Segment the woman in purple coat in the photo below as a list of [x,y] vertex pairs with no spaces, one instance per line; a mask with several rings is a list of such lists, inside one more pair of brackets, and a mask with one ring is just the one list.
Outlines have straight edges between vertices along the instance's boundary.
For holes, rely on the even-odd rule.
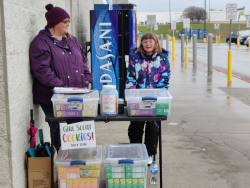
[[47,11],[45,15],[47,22],[44,30],[41,30],[31,43],[30,46],[29,53],[31,69],[34,76],[33,93],[33,98],[34,104],[40,104],[46,116],[53,108],[51,100],[53,94],[52,89],[55,87],[88,87],[88,85],[92,80],[92,75],[88,68],[85,55],[84,56],[85,51],[79,43],[76,38],[68,33],[68,29],[70,21],[70,16],[66,11],[58,7],[54,7],[50,4],[46,5]]

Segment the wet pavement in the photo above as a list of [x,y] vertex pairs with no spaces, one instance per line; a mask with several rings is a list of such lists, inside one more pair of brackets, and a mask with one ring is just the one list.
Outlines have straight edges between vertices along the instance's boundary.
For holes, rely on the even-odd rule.
[[[178,57],[173,61],[170,53],[171,69],[171,75],[169,92],[173,97],[170,114],[167,121],[162,122],[163,165],[163,188],[218,188],[248,188],[250,184],[250,180],[249,176],[250,170],[250,105],[242,99],[241,95],[247,98],[249,95],[250,84],[234,77],[233,76],[231,85],[227,83],[227,75],[217,71],[213,71],[213,76],[207,76],[207,67],[200,65],[193,67],[192,61],[185,66]],[[118,143],[130,142],[127,136],[127,129],[130,122],[111,122],[109,123],[96,123],[96,132],[97,144]],[[102,165],[101,178],[101,188],[105,187],[104,169]],[[160,187],[159,183],[155,186],[149,184],[149,170],[148,173],[147,188]],[[200,62],[206,61],[206,57],[200,53],[198,60]],[[227,61],[226,58],[220,57],[222,63]],[[202,44],[199,48],[199,52],[204,51]],[[217,48],[222,50],[223,45]],[[248,59],[244,64],[250,63]],[[238,88],[242,89],[237,94]],[[177,123],[177,125],[171,125],[171,123]],[[221,53],[218,49],[215,52]],[[233,52],[237,54],[237,51]]]
[[[245,45],[241,45],[238,47],[234,42],[231,46],[232,54],[232,73],[239,76],[246,78],[250,80],[250,48]],[[228,68],[228,55],[229,45],[226,43],[217,44],[217,46],[214,42],[213,47],[213,67],[227,72]],[[197,43],[197,61],[204,64],[207,64],[207,44],[205,43]],[[188,43],[188,58],[193,61],[193,48],[191,43]],[[181,55],[181,42],[177,40],[176,45],[176,53],[177,55]],[[170,51],[172,51],[172,42],[170,42]],[[166,41],[163,41],[163,47],[167,46],[166,45]]]

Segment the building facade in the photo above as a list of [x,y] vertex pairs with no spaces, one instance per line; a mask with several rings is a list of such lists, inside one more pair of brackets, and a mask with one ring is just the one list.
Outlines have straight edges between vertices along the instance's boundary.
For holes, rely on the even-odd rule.
[[[45,141],[50,141],[50,136],[49,127],[45,120],[44,114],[40,106],[33,104],[32,91],[33,78],[31,73],[29,59],[29,49],[30,43],[40,30],[44,28],[46,24],[45,14],[46,12],[45,5],[51,3],[66,10],[71,15],[70,33],[76,37],[83,47],[85,47],[85,42],[90,40],[90,22],[89,11],[94,9],[94,4],[106,4],[107,0],[1,0],[0,3],[0,149],[1,153],[0,158],[0,188],[26,188],[27,177],[26,174],[25,154],[29,146],[29,137],[26,130],[29,128],[30,114],[30,109],[34,109],[34,114],[35,126],[39,129],[43,129]],[[113,3],[128,3],[128,0],[114,0]],[[89,69],[91,68],[90,61],[88,60]],[[90,59],[89,54],[87,59]]]
[[[170,22],[170,13],[168,12],[138,12],[137,15],[137,24],[139,24],[140,26],[141,22],[143,22],[147,21],[147,15],[156,15],[156,22],[160,24],[160,23],[165,24],[168,22]],[[207,17],[206,21],[214,23],[226,23],[230,21],[228,20],[226,20],[226,11],[207,11]],[[177,11],[179,12],[171,12],[171,21],[182,22],[184,18],[183,16],[183,12],[181,11]],[[245,11],[241,9],[238,9],[237,16],[237,18],[239,14],[243,14],[240,17],[240,22],[246,22],[246,20]],[[235,20],[232,22],[236,22],[239,20]],[[202,22],[203,22],[203,20],[199,21]]]

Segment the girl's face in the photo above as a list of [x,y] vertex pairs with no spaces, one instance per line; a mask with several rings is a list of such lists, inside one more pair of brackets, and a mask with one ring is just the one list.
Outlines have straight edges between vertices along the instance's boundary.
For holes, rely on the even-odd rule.
[[146,55],[152,55],[155,49],[155,41],[152,39],[144,39],[142,42],[143,48],[146,53]]

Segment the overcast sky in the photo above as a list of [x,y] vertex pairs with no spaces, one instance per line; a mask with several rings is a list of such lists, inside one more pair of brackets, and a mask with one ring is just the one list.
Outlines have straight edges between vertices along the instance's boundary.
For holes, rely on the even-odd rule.
[[[153,11],[169,11],[169,0],[129,0],[129,3],[136,4],[138,12]],[[241,8],[244,6],[246,7],[245,12],[245,14],[249,14],[250,8],[250,0],[210,0],[210,9],[214,9],[218,10],[222,9],[225,10],[226,8],[226,4],[229,3],[237,3],[237,8]],[[189,6],[205,7],[204,6],[204,0],[170,0],[171,6],[171,11],[182,11]],[[206,0],[207,4],[207,10],[209,10],[209,0]]]

